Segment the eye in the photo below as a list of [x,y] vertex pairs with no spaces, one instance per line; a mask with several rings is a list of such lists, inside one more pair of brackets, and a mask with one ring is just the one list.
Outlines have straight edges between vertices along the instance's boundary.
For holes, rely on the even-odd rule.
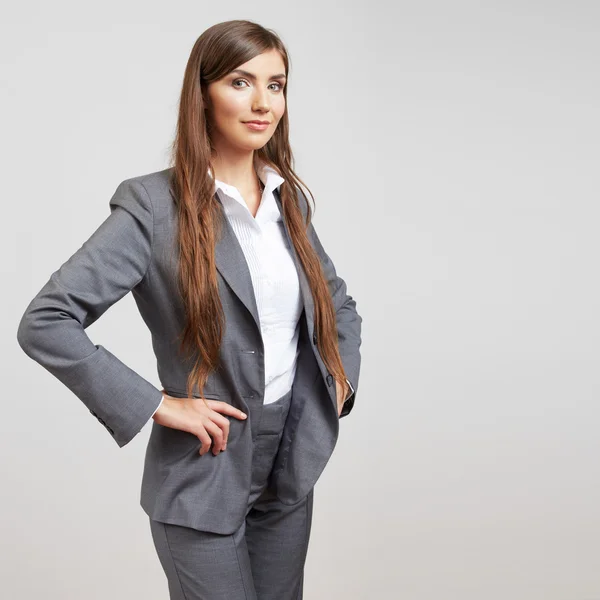
[[[235,79],[232,83],[233,87],[236,87],[241,88],[241,86],[237,86],[236,83],[241,82],[248,83],[248,85],[250,85],[248,81],[244,79]],[[277,86],[277,87],[276,91],[280,91],[283,87],[280,83],[276,82],[272,84],[269,85],[273,85]]]

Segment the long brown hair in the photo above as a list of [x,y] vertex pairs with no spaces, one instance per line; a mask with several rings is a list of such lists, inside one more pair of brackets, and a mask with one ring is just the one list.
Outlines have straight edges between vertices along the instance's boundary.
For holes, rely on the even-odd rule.
[[[248,20],[232,20],[216,24],[203,32],[193,46],[185,71],[180,100],[176,135],[171,148],[172,177],[171,184],[178,210],[179,286],[185,308],[185,327],[180,337],[182,353],[198,354],[187,380],[187,393],[190,398],[196,384],[202,398],[204,386],[211,371],[218,367],[220,346],[224,327],[224,315],[218,290],[214,248],[220,231],[221,212],[215,194],[211,157],[212,147],[205,113],[208,84],[225,76],[235,68],[262,53],[274,49],[278,50],[284,62],[286,77],[289,70],[289,58],[283,42],[275,32]],[[290,145],[286,82],[283,91],[287,107],[273,135],[266,145],[255,152],[255,166],[260,162],[273,167],[285,180],[279,190],[283,213],[295,248],[309,282],[314,302],[318,349],[328,370],[348,393],[344,370],[339,352],[335,310],[319,258],[307,237],[307,228],[312,218],[312,208],[307,206],[306,221],[302,218],[296,186],[304,185],[292,168],[294,161]]]

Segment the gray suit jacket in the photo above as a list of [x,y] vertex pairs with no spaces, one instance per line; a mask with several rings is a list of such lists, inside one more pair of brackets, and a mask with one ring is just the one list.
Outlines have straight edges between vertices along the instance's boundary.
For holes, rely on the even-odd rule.
[[[184,309],[177,285],[176,209],[170,191],[171,168],[121,181],[110,201],[110,214],[85,243],[51,277],[27,307],[18,327],[17,339],[24,352],[66,385],[87,407],[121,448],[137,435],[159,404],[163,393],[101,345],[95,345],[84,330],[131,290],[141,315],[150,330],[161,384],[168,395],[185,398],[187,376],[192,364],[179,354],[178,338],[184,323]],[[222,368],[210,375],[203,396],[230,403],[248,414],[246,421],[231,417],[227,451],[199,456],[200,440],[193,434],[153,423],[146,451],[141,490],[141,506],[153,519],[223,534],[233,533],[245,517],[250,481],[255,424],[260,422],[264,393],[264,351],[255,296],[245,256],[229,223],[224,217],[223,234],[215,249],[219,291],[227,323],[220,352]],[[335,382],[326,369],[316,345],[313,299],[284,220],[282,224],[298,271],[304,308],[301,317],[298,364],[293,385],[293,398],[270,483],[280,501],[290,505],[302,500],[316,483],[334,449],[339,431]],[[343,417],[353,408],[359,383],[361,331],[361,317],[311,224],[310,239],[321,259],[337,315],[339,345],[343,366],[355,392],[344,404]],[[306,197],[297,189],[305,215],[307,208]],[[281,201],[276,189],[275,196],[281,211]]]

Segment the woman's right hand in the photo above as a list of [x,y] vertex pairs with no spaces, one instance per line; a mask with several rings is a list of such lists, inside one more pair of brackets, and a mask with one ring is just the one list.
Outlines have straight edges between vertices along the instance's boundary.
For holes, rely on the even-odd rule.
[[202,456],[207,453],[212,443],[212,451],[215,456],[226,449],[230,425],[229,420],[224,415],[229,415],[242,420],[247,418],[246,414],[226,402],[200,398],[178,398],[167,395],[162,389],[164,398],[159,408],[152,417],[154,421],[161,425],[188,432],[197,436],[202,444],[199,454]]

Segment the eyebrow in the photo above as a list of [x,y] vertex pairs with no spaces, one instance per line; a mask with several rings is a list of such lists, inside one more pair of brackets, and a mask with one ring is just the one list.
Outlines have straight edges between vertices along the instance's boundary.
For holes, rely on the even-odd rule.
[[[236,69],[232,71],[231,72],[231,73],[235,73],[243,75],[249,78],[254,81],[256,81],[257,77],[253,74],[247,71],[240,69]],[[285,74],[277,74],[271,76],[270,79],[277,79],[281,80],[286,79],[286,78]]]

